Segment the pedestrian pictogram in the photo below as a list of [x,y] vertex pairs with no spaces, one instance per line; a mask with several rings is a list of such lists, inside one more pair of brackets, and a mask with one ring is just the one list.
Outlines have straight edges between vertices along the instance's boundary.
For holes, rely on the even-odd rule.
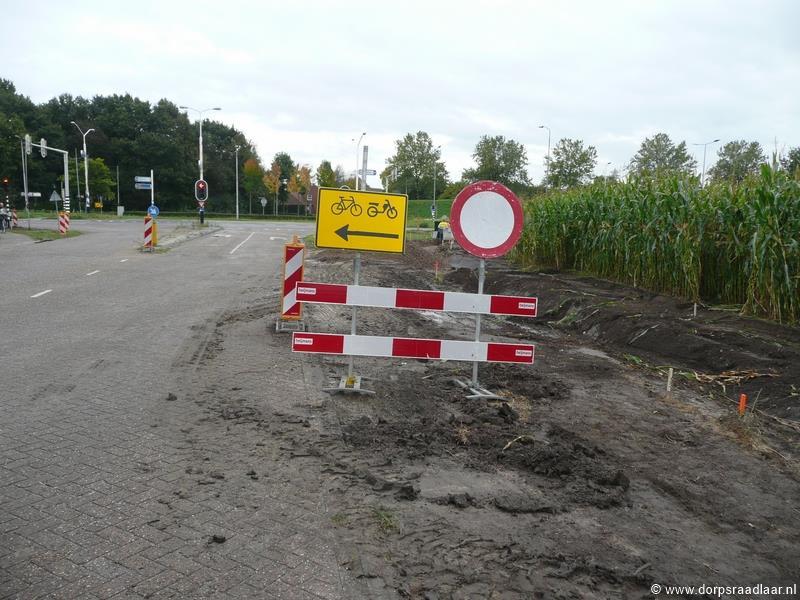
[[405,232],[407,212],[407,196],[380,192],[368,192],[329,188],[320,188],[319,193],[317,215],[316,243],[318,247],[401,253],[405,250]]

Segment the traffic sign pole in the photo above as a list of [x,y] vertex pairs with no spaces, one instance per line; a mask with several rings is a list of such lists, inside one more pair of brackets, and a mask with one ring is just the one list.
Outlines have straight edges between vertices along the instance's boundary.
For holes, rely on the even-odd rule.
[[151,184],[150,188],[151,192],[151,206],[155,205],[154,204],[154,173],[153,169],[151,169],[150,174],[150,180]]

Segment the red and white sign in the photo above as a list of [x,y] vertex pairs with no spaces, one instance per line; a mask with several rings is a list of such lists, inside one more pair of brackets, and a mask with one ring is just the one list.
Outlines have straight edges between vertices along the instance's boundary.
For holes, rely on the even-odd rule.
[[153,219],[148,215],[144,217],[144,241],[143,248],[152,248],[153,246],[152,242],[153,228]]
[[204,209],[206,201],[199,201],[197,202],[200,209]]
[[519,344],[409,338],[294,332],[292,339],[292,352],[301,352],[382,357],[429,359],[480,362],[501,362],[533,364],[535,347],[529,344]]
[[480,181],[467,186],[458,194],[453,203],[450,214],[453,237],[465,251],[482,258],[495,258],[506,254],[516,243],[521,235],[524,217],[521,203],[513,192],[500,183],[488,181]]
[[485,314],[507,315],[537,317],[537,298],[529,297],[507,296],[390,288],[320,283],[301,281],[297,286],[295,299],[299,302],[324,303],[371,307]]
[[301,319],[302,313],[302,304],[297,301],[296,296],[296,288],[298,283],[302,282],[305,246],[297,241],[285,245],[284,262],[283,290],[281,308],[281,318],[285,320],[297,320]]

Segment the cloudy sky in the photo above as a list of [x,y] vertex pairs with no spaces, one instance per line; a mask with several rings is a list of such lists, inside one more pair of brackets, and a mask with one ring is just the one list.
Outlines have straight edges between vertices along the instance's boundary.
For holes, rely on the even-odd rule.
[[[356,163],[355,139],[365,130],[371,167],[380,171],[393,153],[394,141],[408,132],[427,131],[441,150],[452,179],[472,164],[472,152],[481,135],[503,135],[526,145],[531,178],[541,180],[548,138],[544,125],[551,129],[553,146],[561,137],[578,138],[598,148],[598,174],[624,168],[644,138],[662,131],[689,144],[719,139],[758,141],[770,152],[800,145],[800,4],[797,0],[740,2],[692,0],[575,2],[490,0],[379,2],[290,0],[255,2],[224,1],[82,2],[3,0],[0,76],[12,80],[21,93],[40,103],[62,93],[86,96],[129,93],[154,103],[162,98],[199,108],[219,106],[224,110],[211,115],[245,132],[266,162],[278,151],[288,151],[296,161],[316,167],[323,158],[352,171]],[[718,145],[709,146],[708,165],[712,164]],[[702,146],[688,146],[702,163]]]

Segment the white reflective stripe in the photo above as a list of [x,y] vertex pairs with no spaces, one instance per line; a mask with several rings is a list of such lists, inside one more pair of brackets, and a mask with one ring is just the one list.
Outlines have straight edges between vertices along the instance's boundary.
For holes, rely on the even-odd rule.
[[487,344],[483,342],[473,342],[453,340],[442,340],[440,359],[448,360],[486,361],[487,355]]
[[391,337],[344,335],[343,354],[350,355],[377,356],[392,357],[392,346],[393,338]]
[[443,310],[451,312],[463,312],[489,314],[490,310],[491,296],[483,294],[479,295],[475,294],[452,292],[445,293]]
[[282,310],[283,315],[297,303],[297,299],[296,288],[293,288],[290,292],[285,295],[283,299]]
[[286,263],[285,274],[285,278],[287,278],[303,266],[303,259],[304,251],[301,249],[292,257]]
[[394,288],[388,288],[348,285],[347,296],[347,304],[361,306],[392,308],[396,307],[396,293],[398,291]]

